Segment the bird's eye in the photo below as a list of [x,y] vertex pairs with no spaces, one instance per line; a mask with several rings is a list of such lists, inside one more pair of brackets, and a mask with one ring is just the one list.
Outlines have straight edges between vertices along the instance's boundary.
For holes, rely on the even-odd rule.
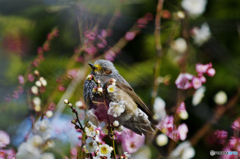
[[112,72],[112,71],[105,68],[104,67],[104,72],[107,74],[111,74]]

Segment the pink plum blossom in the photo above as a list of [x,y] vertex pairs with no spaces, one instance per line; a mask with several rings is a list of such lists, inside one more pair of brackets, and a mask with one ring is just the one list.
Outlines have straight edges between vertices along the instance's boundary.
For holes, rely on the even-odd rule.
[[193,75],[186,73],[180,73],[178,77],[175,82],[175,83],[177,87],[177,88],[185,90],[191,88],[192,86],[192,84],[188,81],[193,79]]
[[208,76],[213,77],[214,76],[216,72],[214,68],[211,68],[207,70],[207,74]]
[[204,83],[206,82],[206,78],[204,76],[200,76],[199,78],[203,84]]
[[129,41],[133,40],[135,38],[136,34],[135,32],[127,32],[125,36],[125,39]]
[[95,46],[91,45],[90,46],[84,49],[84,52],[85,50],[88,54],[93,55],[97,52],[97,50]]
[[197,89],[201,87],[202,86],[202,82],[201,79],[200,79],[197,77],[193,77],[192,82],[192,87],[193,85],[194,89]]
[[24,84],[24,77],[21,75],[19,75],[18,78],[20,84]]
[[180,125],[179,124],[177,131],[178,129],[178,135],[179,137],[182,141],[186,139],[187,135],[188,129],[187,125],[184,123]]
[[122,133],[122,146],[123,150],[129,153],[134,153],[143,145],[145,140],[145,136],[143,135],[139,135],[135,133],[128,129],[125,129]]
[[137,21],[137,26],[140,28],[144,28],[148,22],[147,22],[146,18],[139,18]]
[[34,77],[33,74],[28,74],[28,81],[33,82],[34,81]]
[[209,68],[209,65],[208,64],[204,65],[199,63],[197,64],[196,65],[196,70],[201,76],[204,72],[205,74]]
[[224,144],[228,134],[226,131],[222,130],[218,130],[214,133],[219,140],[220,145],[221,144]]
[[178,107],[176,112],[179,113],[185,111],[186,111],[185,104],[186,103],[182,102],[179,107]]
[[144,17],[145,17],[146,20],[150,21],[154,19],[154,17],[152,13],[146,13]]
[[239,131],[240,131],[240,117],[234,121],[232,125],[232,129]]

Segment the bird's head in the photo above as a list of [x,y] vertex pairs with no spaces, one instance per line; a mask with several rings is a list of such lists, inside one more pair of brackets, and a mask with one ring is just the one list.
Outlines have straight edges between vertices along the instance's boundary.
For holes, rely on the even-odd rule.
[[107,60],[98,60],[93,63],[95,64],[88,63],[89,65],[92,69],[92,74],[95,75],[110,75],[118,72],[114,66],[113,63]]

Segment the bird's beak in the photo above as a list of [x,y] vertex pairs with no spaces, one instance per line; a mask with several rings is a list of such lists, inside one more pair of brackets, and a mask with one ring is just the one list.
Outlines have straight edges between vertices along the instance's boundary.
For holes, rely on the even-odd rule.
[[90,67],[94,70],[97,68],[91,63],[88,63]]

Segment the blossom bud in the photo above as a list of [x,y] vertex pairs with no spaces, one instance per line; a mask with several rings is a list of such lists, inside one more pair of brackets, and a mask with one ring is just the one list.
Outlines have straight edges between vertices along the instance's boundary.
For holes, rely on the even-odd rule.
[[95,130],[97,136],[98,134],[99,136],[100,132],[99,130]]
[[75,119],[71,121],[72,124],[76,124],[77,120],[76,122],[76,119]]
[[40,81],[39,80],[35,82],[35,84],[37,87],[41,87],[42,85]]
[[117,127],[118,125],[119,127],[119,123],[116,119],[113,123],[113,126]]
[[207,70],[207,74],[208,76],[213,77],[214,76],[216,72],[214,68],[211,68]]
[[35,111],[37,112],[41,111],[41,106],[40,105],[36,105],[34,108]]
[[219,105],[222,105],[226,103],[228,99],[227,98],[227,94],[223,91],[219,91],[214,97],[214,102]]
[[94,87],[93,90],[94,94],[97,90],[97,87]]
[[94,75],[89,74],[91,75],[89,75],[85,78],[88,80],[92,80],[93,76]]
[[111,82],[115,83],[116,81],[117,80],[113,78],[109,80],[111,81],[109,82]]
[[158,135],[156,139],[156,143],[160,146],[163,146],[167,144],[168,143],[168,139],[166,135],[165,134],[161,134],[159,135]]
[[75,129],[79,129],[79,126],[75,125]]
[[34,75],[39,76],[39,72],[40,71],[36,70],[34,71]]
[[179,117],[184,120],[186,120],[188,118],[188,114],[187,111],[182,111],[179,113]]
[[77,101],[75,104],[76,107],[81,108],[83,107],[83,102],[81,101]]
[[69,102],[68,98],[67,100],[66,98],[64,101],[65,104],[68,104]]
[[39,79],[43,87],[44,85],[44,87],[47,86],[47,81],[42,77],[39,78]]
[[109,147],[110,150],[113,151],[113,147]]
[[49,118],[51,118],[53,114],[53,112],[49,110],[46,112],[46,116]]
[[97,92],[102,93],[103,91],[104,90],[100,87],[98,87],[97,90]]
[[77,112],[76,109],[72,109],[72,112],[75,113]]
[[31,92],[36,95],[38,94],[38,87],[34,86],[31,87]]
[[71,107],[72,107],[72,103],[68,103],[68,106]]
[[178,11],[177,13],[177,17],[180,19],[184,19],[185,17],[185,15],[183,11]]
[[99,80],[97,80],[96,83],[100,84],[102,82]]

